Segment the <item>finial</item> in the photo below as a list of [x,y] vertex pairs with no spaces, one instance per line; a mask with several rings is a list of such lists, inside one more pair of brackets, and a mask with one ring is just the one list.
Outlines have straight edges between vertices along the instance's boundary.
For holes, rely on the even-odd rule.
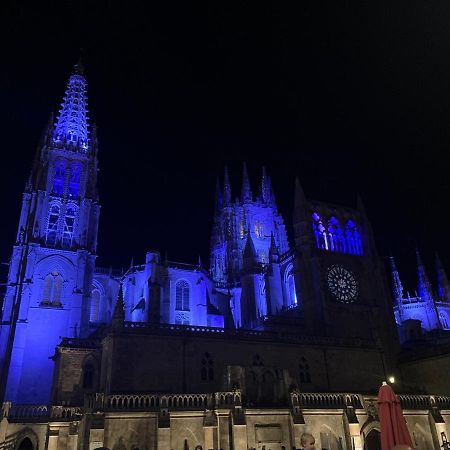
[[80,48],[80,52],[79,57],[77,62],[74,66],[73,73],[79,75],[84,75],[84,66],[82,62],[82,59],[83,49]]

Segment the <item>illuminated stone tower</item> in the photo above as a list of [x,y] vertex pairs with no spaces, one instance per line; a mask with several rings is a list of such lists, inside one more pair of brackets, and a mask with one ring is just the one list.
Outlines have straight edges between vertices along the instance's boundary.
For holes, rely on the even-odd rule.
[[243,254],[249,232],[252,239],[256,254],[257,261],[262,264],[267,264],[269,260],[269,252],[272,234],[278,251],[282,254],[289,250],[287,235],[282,216],[278,212],[270,180],[263,168],[259,192],[255,200],[253,196],[245,163],[243,169],[241,195],[233,203],[231,197],[231,185],[227,170],[225,170],[223,191],[217,186],[216,207],[211,245],[211,270],[214,281],[221,283],[235,283],[239,281],[244,261]]
[[38,149],[30,177],[25,187],[17,235],[10,264],[0,332],[1,382],[3,398],[18,403],[44,403],[49,401],[53,370],[52,355],[61,337],[85,337],[88,333],[91,290],[94,268],[100,207],[98,201],[96,185],[97,175],[97,144],[95,128],[88,125],[86,82],[81,64],[77,64],[69,80],[59,114],[55,121],[51,120],[46,130],[43,140]]

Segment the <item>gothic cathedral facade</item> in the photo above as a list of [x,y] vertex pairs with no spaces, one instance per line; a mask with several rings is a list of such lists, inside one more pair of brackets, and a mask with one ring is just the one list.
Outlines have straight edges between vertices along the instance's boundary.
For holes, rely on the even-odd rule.
[[[31,411],[48,419],[46,448],[123,448],[123,436],[107,421],[121,410],[146,412],[148,421],[135,445],[142,448],[154,439],[156,448],[187,448],[191,426],[198,427],[197,448],[247,448],[250,442],[260,449],[265,441],[291,447],[300,444],[300,431],[315,430],[314,419],[308,422],[302,408],[336,409],[344,413],[342,422],[330,418],[322,441],[334,439],[330,449],[362,448],[364,437],[377,423],[370,394],[389,376],[396,376],[402,390],[415,390],[414,375],[402,378],[398,357],[403,344],[436,330],[446,331],[450,324],[450,285],[442,265],[438,260],[438,291],[434,291],[418,254],[418,293],[405,295],[393,258],[391,262],[393,297],[382,258],[377,253],[372,229],[361,200],[352,208],[307,199],[297,178],[293,216],[293,242],[289,242],[286,225],[277,205],[270,177],[263,168],[256,196],[244,164],[240,194],[235,200],[227,169],[221,182],[217,182],[209,268],[204,267],[201,261],[191,264],[171,261],[156,251],[147,251],[143,264],[132,264],[125,273],[96,267],[100,204],[97,190],[98,154],[96,127],[89,122],[85,76],[81,64],[77,64],[69,80],[58,116],[49,122],[24,191],[18,229],[10,263],[0,330],[0,370],[4,421],[28,423],[24,411]],[[427,398],[431,409],[450,405],[450,397]],[[52,418],[71,421],[70,428],[51,425]],[[192,413],[185,428],[175,428],[188,414]],[[41,405],[37,411],[34,406],[14,409],[14,405]],[[9,435],[0,422],[0,438]],[[275,408],[269,418],[263,408]],[[338,393],[331,397],[313,392]],[[411,412],[411,427],[418,420]],[[38,431],[31,439],[39,440]]]

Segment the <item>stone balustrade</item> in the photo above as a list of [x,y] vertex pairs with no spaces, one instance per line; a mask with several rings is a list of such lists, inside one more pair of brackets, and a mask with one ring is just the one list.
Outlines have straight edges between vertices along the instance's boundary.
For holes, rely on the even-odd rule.
[[[86,410],[104,411],[133,410],[147,411],[174,410],[183,410],[230,409],[242,407],[242,398],[240,390],[222,392],[194,394],[107,394],[99,393],[86,396],[85,407],[77,406],[53,405],[15,405],[8,402],[3,402],[2,413],[11,422],[69,421],[78,420]],[[363,398],[361,395],[350,393],[305,393],[294,390],[291,394],[291,405],[295,412],[312,409],[364,409],[368,403],[376,403],[377,398],[373,396]],[[450,409],[450,396],[416,395],[398,395],[403,409],[413,410]]]
[[34,422],[44,420],[44,421],[51,420],[76,420],[83,414],[83,407],[75,407],[60,405],[12,405],[8,408],[7,415],[9,421],[32,421]]
[[298,405],[299,408],[304,409],[343,409],[348,407],[352,407],[356,409],[363,409],[363,403],[359,395],[355,394],[335,393],[301,393],[297,391],[291,392],[291,400],[293,405]]

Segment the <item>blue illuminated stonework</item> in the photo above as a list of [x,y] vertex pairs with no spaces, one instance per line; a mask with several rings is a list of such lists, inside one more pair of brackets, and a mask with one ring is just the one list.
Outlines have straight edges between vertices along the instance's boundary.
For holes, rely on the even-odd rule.
[[405,292],[395,263],[393,257],[390,257],[392,286],[394,301],[394,313],[400,336],[402,341],[407,341],[416,339],[420,339],[425,332],[431,332],[437,330],[450,330],[450,285],[448,281],[447,276],[437,255],[436,256],[436,270],[437,276],[436,291],[432,286],[421,257],[418,251],[416,251],[417,279],[417,288],[412,294]]
[[73,144],[79,147],[83,151],[87,151],[89,145],[88,132],[88,117],[86,87],[86,80],[83,74],[83,69],[80,62],[75,67],[74,73],[70,77],[68,84],[58,117],[56,121],[53,136],[54,143]]
[[2,372],[2,383],[6,399],[22,403],[44,403],[49,401],[53,370],[52,356],[62,336],[74,337],[87,336],[89,332],[89,313],[95,265],[98,226],[100,209],[96,189],[97,167],[97,146],[95,128],[91,130],[91,139],[88,138],[89,126],[86,113],[86,81],[78,65],[70,77],[66,93],[58,119],[49,123],[34,166],[23,195],[22,206],[18,229],[9,269],[0,338],[0,352]]
[[[50,400],[54,364],[52,358],[62,338],[87,338],[124,325],[132,328],[135,323],[153,329],[173,323],[178,331],[184,326],[209,327],[209,332],[215,333],[222,328],[279,331],[279,321],[284,320],[283,331],[289,334],[306,333],[317,335],[372,338],[372,331],[353,312],[364,309],[372,315],[374,298],[381,299],[384,313],[390,301],[383,276],[374,262],[377,256],[369,223],[360,199],[356,208],[343,207],[307,199],[297,179],[293,217],[293,243],[289,242],[284,220],[278,208],[270,178],[264,168],[253,188],[245,163],[238,191],[231,183],[227,168],[221,181],[217,181],[209,267],[204,267],[201,261],[190,264],[168,260],[157,251],[147,251],[141,264],[133,264],[124,272],[95,266],[100,208],[97,190],[97,139],[95,126],[89,123],[87,111],[86,79],[79,63],[70,77],[58,117],[50,120],[30,177],[25,186],[17,234],[10,263],[0,330],[0,365],[4,399],[19,403],[47,404]],[[403,295],[403,288],[397,270],[394,283],[395,315],[398,324],[419,314],[424,329],[448,328],[449,318],[450,287],[442,266],[438,263],[438,299],[434,294],[422,263],[418,257],[419,293],[412,299]],[[357,306],[340,304],[324,281],[329,268],[341,265],[352,272],[358,284]]]

